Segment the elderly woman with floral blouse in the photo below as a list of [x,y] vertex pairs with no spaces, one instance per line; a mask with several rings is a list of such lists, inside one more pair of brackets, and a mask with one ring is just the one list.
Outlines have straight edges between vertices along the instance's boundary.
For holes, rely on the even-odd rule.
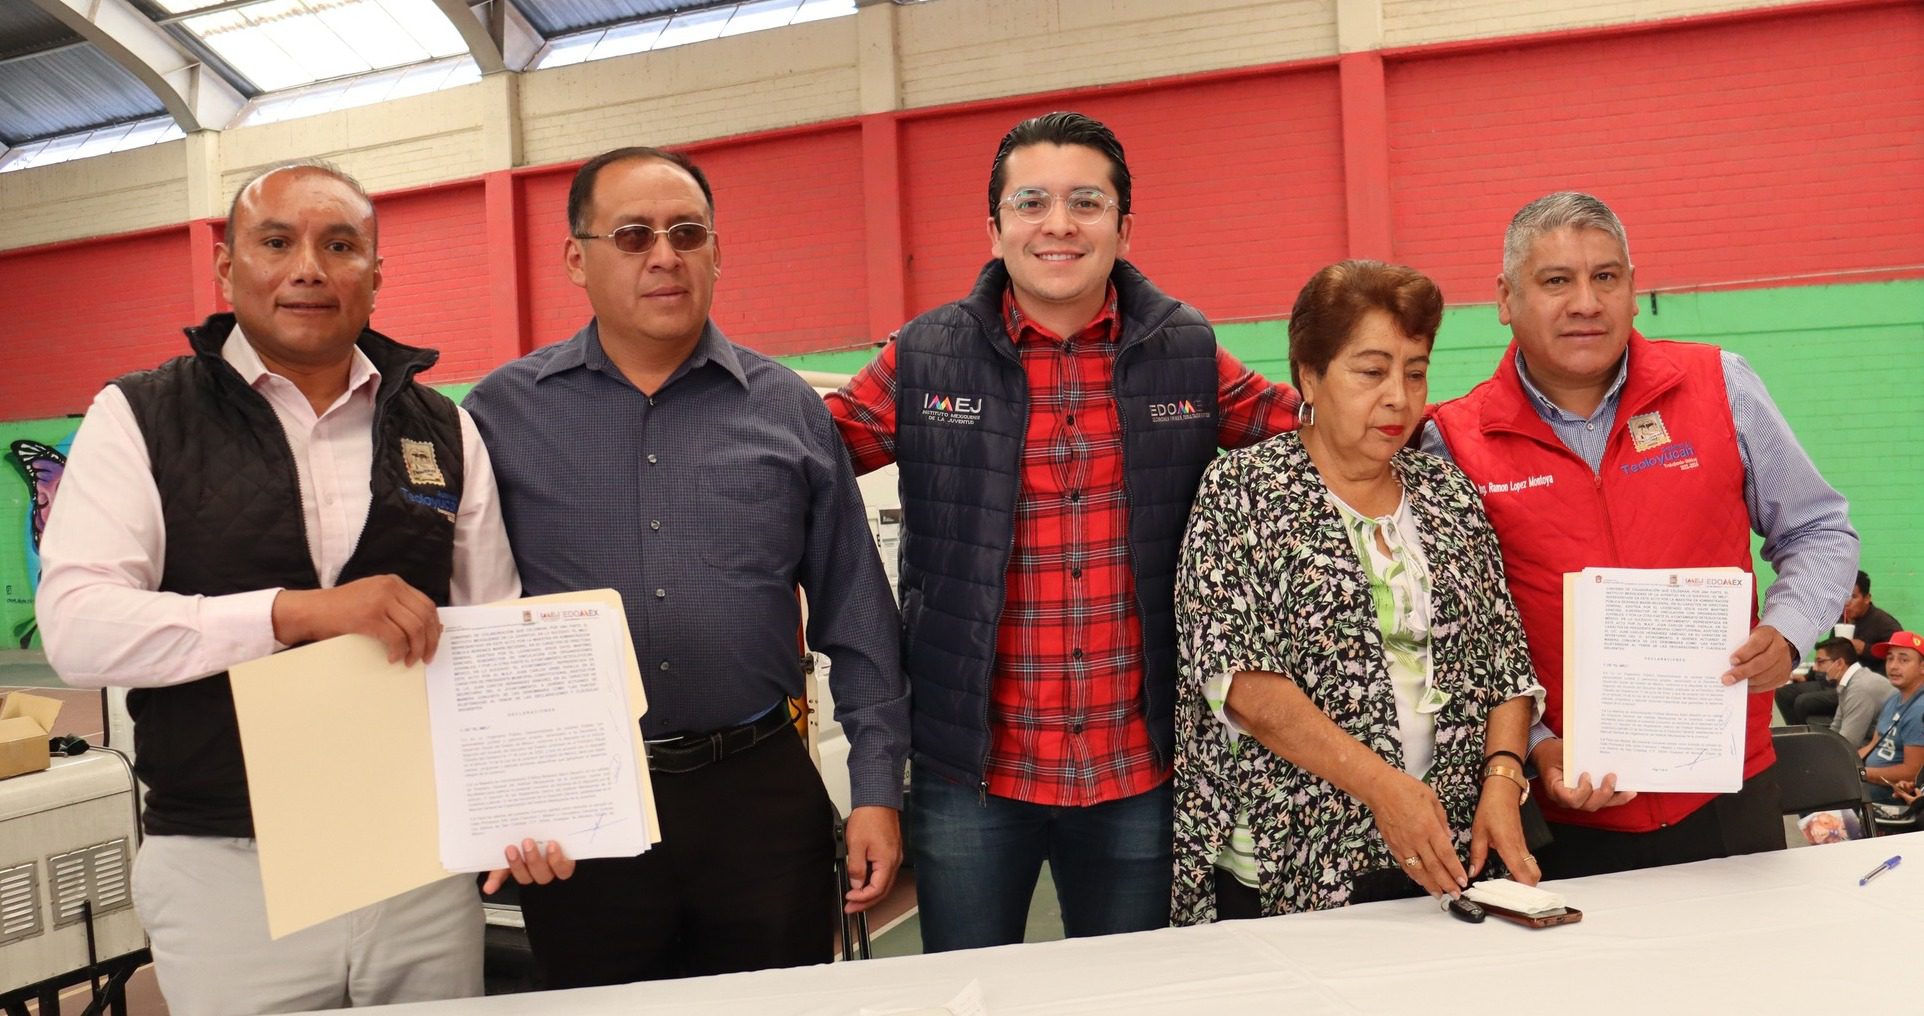
[[1435,283],[1411,268],[1348,260],[1321,270],[1303,287],[1289,323],[1291,372],[1304,398],[1300,430],[1221,457],[1203,478],[1186,534],[1176,591],[1183,665],[1177,714],[1174,921],[1179,924],[1311,910],[1422,892],[1454,895],[1497,854],[1515,879],[1534,884],[1538,874],[1521,826],[1527,732],[1543,699],[1504,580],[1495,537],[1472,484],[1450,464],[1407,447],[1427,401],[1427,369],[1443,303]]

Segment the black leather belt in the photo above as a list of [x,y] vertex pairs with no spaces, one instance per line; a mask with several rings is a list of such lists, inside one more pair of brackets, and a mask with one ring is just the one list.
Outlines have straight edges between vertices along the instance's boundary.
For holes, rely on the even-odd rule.
[[792,721],[787,704],[783,702],[758,718],[737,726],[703,734],[688,734],[665,739],[645,742],[650,771],[654,773],[680,774],[694,771],[714,762],[746,750],[784,729],[792,729]]

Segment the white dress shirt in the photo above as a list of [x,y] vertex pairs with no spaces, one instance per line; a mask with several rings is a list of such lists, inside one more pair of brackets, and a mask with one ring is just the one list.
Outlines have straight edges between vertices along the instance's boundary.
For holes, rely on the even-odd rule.
[[[281,586],[218,597],[157,592],[166,560],[165,524],[144,437],[122,390],[109,384],[96,396],[75,437],[41,545],[43,573],[35,607],[50,664],[67,684],[77,687],[158,687],[191,681],[285,648],[273,637],[272,608]],[[310,553],[323,588],[331,588],[358,543],[370,509],[375,401],[381,375],[358,348],[354,350],[346,392],[317,417],[307,397],[288,379],[269,371],[237,326],[222,348],[222,356],[272,408],[286,435],[296,466]],[[459,409],[465,477],[456,521],[451,602],[456,605],[490,602],[518,595],[520,585],[508,544],[488,453],[467,413]]]

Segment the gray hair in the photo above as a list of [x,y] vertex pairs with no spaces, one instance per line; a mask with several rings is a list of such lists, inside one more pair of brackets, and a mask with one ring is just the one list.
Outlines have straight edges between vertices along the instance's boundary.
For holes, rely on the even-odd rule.
[[1560,191],[1539,198],[1526,205],[1515,214],[1505,233],[1502,270],[1504,278],[1514,285],[1519,282],[1519,270],[1539,237],[1565,227],[1601,230],[1617,241],[1629,268],[1629,253],[1626,231],[1620,219],[1604,202],[1592,195],[1576,191]]
[[231,200],[223,232],[223,242],[231,246],[233,242],[233,223],[242,196],[258,182],[275,173],[290,170],[308,170],[318,172],[340,181],[363,200],[369,207],[374,233],[372,239],[378,247],[378,217],[374,212],[374,202],[360,182],[331,161],[319,158],[306,158],[274,163],[251,175],[235,192]]

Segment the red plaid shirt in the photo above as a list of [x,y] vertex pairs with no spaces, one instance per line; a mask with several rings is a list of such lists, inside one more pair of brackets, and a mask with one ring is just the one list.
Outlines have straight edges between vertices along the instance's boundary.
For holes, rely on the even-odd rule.
[[[1102,313],[1067,341],[1025,318],[1005,290],[1003,318],[1028,377],[1030,406],[1011,555],[991,686],[988,792],[1027,802],[1056,806],[1087,806],[1147,792],[1169,778],[1169,761],[1155,758],[1142,702],[1142,637],[1128,542],[1128,512],[1123,483],[1122,431],[1111,384],[1121,325],[1112,286]],[[860,473],[895,461],[896,347],[893,342],[827,402]],[[1292,388],[1263,380],[1219,346],[1217,353],[1220,445],[1240,448],[1295,426],[1299,398]]]

